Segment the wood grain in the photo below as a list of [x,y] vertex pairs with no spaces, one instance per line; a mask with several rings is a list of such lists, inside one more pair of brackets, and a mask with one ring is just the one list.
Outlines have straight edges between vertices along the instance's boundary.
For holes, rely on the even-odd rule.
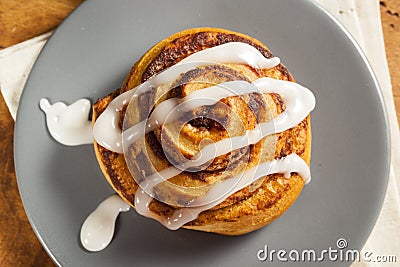
[[14,122],[6,106],[2,95],[0,93],[0,134],[1,138],[0,143],[0,227],[0,266],[54,266],[54,264],[45,252],[34,234],[24,211],[17,187],[14,168],[13,153],[13,136]]
[[[28,266],[55,266],[41,246],[33,232],[26,217],[18,192],[13,161],[13,135],[14,123],[2,98],[0,94],[0,213],[0,266]],[[0,0],[0,49],[4,48],[54,29],[82,0]],[[381,1],[381,11],[386,50],[391,76],[398,118],[400,118],[400,76],[397,72],[400,68],[400,20],[399,16],[400,10],[400,1],[394,0]]]
[[[40,244],[31,227],[24,211],[17,187],[13,158],[13,136],[14,122],[6,106],[2,95],[0,93],[0,212],[0,267],[7,267],[31,266],[46,267],[55,266]],[[7,47],[49,31],[60,25],[58,24],[83,0],[0,0],[0,49]]]
[[393,94],[396,108],[397,118],[400,126],[400,72],[399,74],[400,66],[400,1],[396,0],[387,0],[385,1],[380,1],[381,13],[382,24],[382,28],[384,33],[385,41],[386,54],[391,77],[392,87]]
[[58,26],[70,12],[76,8],[83,0],[1,0],[0,9],[0,47],[4,48],[42,34],[51,30]]

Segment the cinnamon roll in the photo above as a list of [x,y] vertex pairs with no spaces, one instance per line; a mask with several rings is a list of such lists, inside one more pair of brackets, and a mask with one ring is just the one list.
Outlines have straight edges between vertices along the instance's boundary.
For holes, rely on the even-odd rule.
[[289,208],[310,178],[311,127],[309,114],[315,104],[314,96],[308,89],[296,83],[289,71],[270,51],[263,43],[249,36],[223,29],[209,28],[197,28],[182,31],[166,38],[151,48],[132,68],[119,89],[100,99],[93,105],[94,146],[97,159],[106,179],[120,196],[141,214],[157,220],[170,229],[184,228],[230,235],[239,235],[259,229],[277,218]]

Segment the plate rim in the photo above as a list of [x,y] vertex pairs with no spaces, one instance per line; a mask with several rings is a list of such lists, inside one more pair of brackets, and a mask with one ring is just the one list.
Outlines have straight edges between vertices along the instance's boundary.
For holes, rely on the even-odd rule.
[[[303,0],[301,1],[310,3],[317,8],[335,24],[344,34],[350,41],[353,46],[361,57],[362,61],[367,68],[369,74],[374,84],[374,92],[376,92],[379,100],[379,106],[382,110],[385,137],[384,135],[385,148],[384,149],[386,162],[383,185],[383,193],[378,201],[379,209],[371,223],[368,236],[366,236],[362,246],[359,250],[364,246],[372,232],[382,209],[387,190],[390,175],[391,157],[392,148],[391,147],[391,139],[389,117],[388,119],[387,109],[382,90],[376,75],[364,52],[361,47],[353,36],[337,18],[315,0]],[[20,127],[17,119],[22,116],[20,112],[17,112],[15,123],[13,140],[14,162],[14,166],[18,188],[19,195],[23,205],[24,211],[35,234],[45,251],[57,266],[62,266],[60,262],[52,252],[39,232],[31,215],[26,208],[26,200],[20,188],[21,178],[19,178],[17,165],[19,165],[17,158],[19,154],[17,147],[18,142],[17,138]],[[61,32],[63,31],[64,25],[70,21],[80,10],[83,6],[96,1],[83,1],[59,24],[48,39],[38,55],[32,67],[20,97],[21,101],[26,93],[25,89],[29,83],[32,71],[37,67],[37,63],[42,54],[51,40]]]

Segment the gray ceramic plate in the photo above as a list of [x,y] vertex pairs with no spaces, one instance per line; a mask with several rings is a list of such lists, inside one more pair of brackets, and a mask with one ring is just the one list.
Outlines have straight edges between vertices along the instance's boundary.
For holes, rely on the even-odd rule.
[[[23,94],[16,123],[15,144],[15,159],[19,188],[25,208],[33,228],[46,250],[60,266],[235,266],[268,265],[257,260],[257,251],[267,246],[271,249],[314,249],[318,252],[329,247],[336,248],[337,238],[346,238],[349,248],[362,248],[379,214],[387,183],[389,162],[389,143],[387,123],[382,100],[376,80],[360,50],[338,24],[323,10],[311,1],[303,0],[244,1],[234,0],[180,1],[102,1],[86,1],[58,28],[43,50],[33,69]],[[70,103],[84,96],[94,101],[117,88],[132,65],[149,48],[163,38],[183,29],[200,26],[221,27],[248,34],[261,40],[286,64],[298,81],[312,89],[317,99],[317,106],[312,115],[313,138],[312,171],[313,180],[303,191],[296,203],[280,218],[265,228],[247,235],[236,237],[223,236],[185,230],[169,231],[154,221],[139,216],[133,211],[120,215],[114,240],[108,248],[98,253],[89,253],[82,248],[79,241],[80,226],[86,217],[102,200],[113,192],[101,173],[95,158],[92,146],[66,147],[54,141],[46,130],[44,116],[38,106],[39,98]],[[348,262],[333,262],[326,259],[326,265],[348,265]],[[282,264],[275,258],[273,264]]]

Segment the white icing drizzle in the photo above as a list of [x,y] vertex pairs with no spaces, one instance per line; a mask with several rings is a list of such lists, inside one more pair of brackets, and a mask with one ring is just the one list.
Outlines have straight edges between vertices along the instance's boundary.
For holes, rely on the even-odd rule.
[[93,136],[97,143],[106,148],[110,150],[121,154],[123,152],[122,145],[122,134],[121,130],[118,125],[120,118],[120,112],[125,105],[129,103],[130,99],[135,95],[137,89],[132,89],[120,95],[113,100],[101,114],[96,121],[93,128]]
[[303,159],[296,154],[291,154],[282,159],[275,160],[262,163],[234,177],[219,182],[215,185],[202,197],[198,198],[191,203],[191,207],[186,207],[176,210],[171,217],[163,217],[156,214],[149,209],[149,205],[152,199],[144,190],[139,188],[135,195],[135,208],[138,213],[144,216],[157,220],[170,230],[176,230],[185,224],[197,218],[200,213],[213,207],[214,207],[222,202],[230,195],[248,186],[258,179],[271,174],[280,173],[284,173],[285,177],[289,178],[292,172],[296,172],[302,176],[307,184],[311,179],[309,167]]
[[115,222],[120,212],[125,212],[130,210],[130,206],[123,200],[118,196],[114,194],[103,201],[87,218],[84,222],[81,228],[80,236],[81,242],[84,248],[89,251],[94,252],[100,251],[107,247],[111,241],[114,234]]
[[197,67],[204,65],[218,63],[222,64],[227,63],[238,63],[247,64],[253,67],[268,69],[276,66],[280,63],[280,59],[276,57],[266,59],[254,46],[239,42],[231,42],[225,44],[200,51],[189,56],[173,66],[160,73],[133,89],[122,94],[111,102],[104,112],[102,113],[96,121],[94,129],[94,137],[97,143],[112,151],[119,153],[123,153],[121,142],[121,134],[117,123],[120,117],[120,111],[126,102],[127,104],[131,99],[146,91],[149,88],[155,88],[159,86],[172,83],[179,75]]
[[52,106],[46,98],[42,98],[40,101],[40,107],[46,115],[46,121],[48,129],[53,138],[64,145],[73,146],[85,144],[89,144],[93,142],[93,136],[91,123],[88,119],[89,111],[90,113],[91,104],[89,100],[85,99],[80,99],[68,106],[61,102],[56,102]]
[[203,65],[217,63],[244,63],[256,68],[271,68],[277,66],[280,62],[278,58],[266,59],[260,52],[250,45],[239,43],[230,43],[201,51],[192,55],[133,89],[113,100],[96,122],[94,132],[95,139],[98,143],[115,152],[121,153],[139,138],[152,131],[169,120],[175,120],[183,113],[204,105],[213,105],[222,99],[227,97],[252,93],[278,93],[285,102],[286,109],[272,121],[259,123],[254,130],[248,130],[245,135],[228,138],[206,146],[191,159],[178,166],[172,166],[148,176],[141,184],[135,195],[135,206],[138,213],[156,219],[170,229],[176,229],[197,217],[199,213],[221,203],[229,195],[249,185],[253,181],[268,174],[284,172],[286,177],[290,177],[290,172],[299,172],[307,184],[310,180],[309,167],[298,155],[294,154],[282,159],[263,163],[237,176],[218,183],[204,196],[193,201],[189,206],[177,210],[171,218],[162,218],[149,210],[149,205],[152,199],[154,186],[175,176],[188,168],[201,165],[218,156],[226,154],[236,149],[256,143],[266,136],[284,131],[295,126],[305,118],[315,106],[315,98],[311,91],[296,83],[268,78],[261,78],[251,83],[243,81],[233,81],[224,83],[194,92],[183,98],[174,98],[161,102],[147,119],[138,123],[124,132],[121,140],[121,132],[117,125],[120,118],[119,114],[124,105],[148,89],[160,86],[170,86],[180,74]]
[[[285,102],[286,110],[270,121],[259,123],[254,130],[247,130],[244,135],[227,138],[204,147],[195,155],[191,159],[184,162],[178,166],[172,166],[150,175],[140,186],[152,195],[152,187],[175,176],[186,169],[204,164],[214,158],[228,153],[232,151],[258,142],[263,138],[269,135],[282,132],[295,126],[303,120],[315,107],[315,98],[312,92],[308,89],[294,82],[283,81],[265,77],[257,80],[252,83],[248,83],[244,81],[233,81],[221,84],[219,90],[215,90],[216,88],[212,87],[196,91],[182,99],[183,107],[175,110],[172,104],[181,102],[179,99],[174,99],[166,105],[162,106],[157,111],[157,107],[153,112],[154,116],[150,116],[149,123],[143,121],[124,132],[123,137],[124,139],[123,144],[126,149],[131,145],[133,141],[144,134],[143,125],[147,125],[146,129],[154,130],[154,128],[163,123],[167,116],[173,117],[178,116],[183,111],[187,111],[199,106],[209,104],[211,105],[223,98],[234,95],[240,95],[253,92],[274,93],[278,93]],[[192,100],[198,99],[198,101],[188,101],[187,97]],[[168,113],[174,110],[172,116]],[[167,100],[162,103],[169,102]],[[138,127],[142,127],[141,131]]]
[[205,63],[236,63],[247,64],[253,67],[261,69],[269,69],[274,67],[280,64],[280,59],[277,57],[267,59],[254,47],[250,45],[240,42],[232,42],[224,44],[218,46],[202,50],[187,57],[178,63],[180,65],[185,64],[191,62],[199,62],[201,66]]
[[[202,165],[216,157],[248,145],[258,143],[263,137],[290,129],[302,121],[315,108],[315,98],[311,91],[296,83],[264,77],[250,83],[243,81],[231,81],[194,92],[183,98],[174,98],[161,102],[154,110],[148,119],[142,121],[122,133],[118,125],[122,108],[133,99],[149,89],[165,86],[169,88],[179,75],[200,66],[211,64],[239,63],[262,69],[272,68],[281,63],[278,57],[267,59],[253,46],[239,42],[233,42],[200,51],[189,56],[178,63],[153,77],[135,88],[120,95],[111,102],[97,120],[93,128],[88,120],[90,101],[83,98],[68,106],[60,102],[51,105],[47,99],[40,99],[40,107],[46,114],[47,126],[52,136],[59,142],[66,145],[76,145],[92,143],[93,139],[99,144],[114,152],[121,153],[134,142],[159,126],[179,118],[180,114],[205,105],[214,105],[223,98],[252,93],[276,93],[281,96],[286,106],[286,110],[271,121],[258,123],[254,130],[249,130],[242,136],[231,137],[206,146],[191,159],[178,166],[172,166],[148,176],[135,193],[135,207],[138,213],[157,220],[169,229],[174,230],[197,218],[200,213],[219,204],[232,194],[250,185],[258,179],[274,173],[283,173],[285,178],[290,178],[292,172],[298,173],[304,180],[306,184],[310,181],[310,170],[306,162],[294,153],[281,159],[264,162],[233,177],[218,182],[203,196],[195,199],[186,206],[176,210],[171,217],[161,217],[151,211],[149,207],[154,186],[175,176],[188,168]],[[115,222],[119,213],[130,209],[129,205],[115,194],[102,202],[87,218],[82,226],[80,234],[82,245],[89,251],[99,251],[108,246],[114,234]]]
[[227,97],[252,93],[260,93],[260,90],[251,83],[244,81],[230,81],[192,92],[188,96],[181,98],[173,98],[165,100],[155,107],[149,118],[144,120],[125,130],[123,134],[123,142],[125,149],[139,138],[150,132],[155,130],[159,126],[165,124],[166,118],[170,121],[176,120],[185,112],[187,112],[201,106],[209,105],[213,105],[222,99]]

